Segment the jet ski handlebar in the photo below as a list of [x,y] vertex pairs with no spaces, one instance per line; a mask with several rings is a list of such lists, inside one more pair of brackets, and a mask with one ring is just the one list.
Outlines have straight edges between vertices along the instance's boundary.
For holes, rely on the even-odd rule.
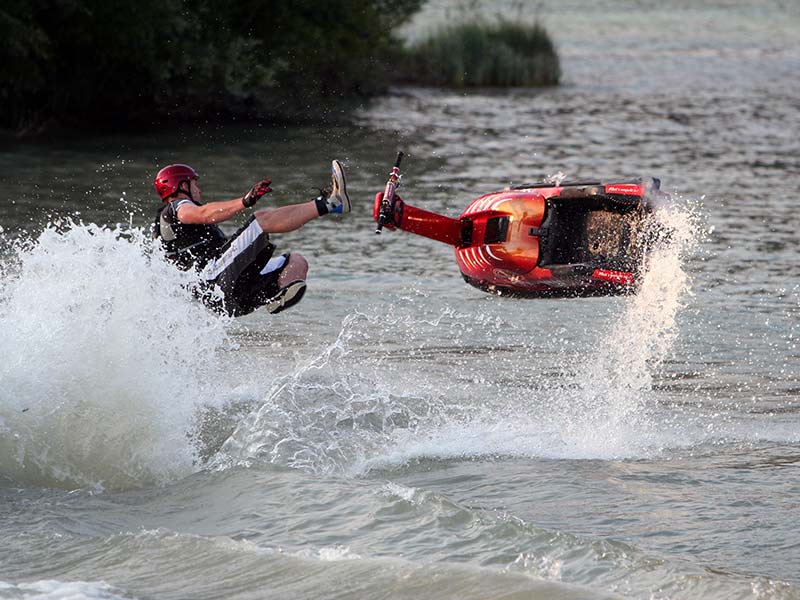
[[404,154],[401,150],[397,155],[396,161],[390,174],[380,203],[378,215],[378,223],[375,233],[380,234],[384,225],[392,221],[395,209],[395,193],[400,183],[401,175],[399,169]]

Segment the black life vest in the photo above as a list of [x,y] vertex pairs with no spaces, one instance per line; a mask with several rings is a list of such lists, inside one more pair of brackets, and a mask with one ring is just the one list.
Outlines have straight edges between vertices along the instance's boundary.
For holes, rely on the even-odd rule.
[[192,268],[200,270],[213,258],[217,256],[227,241],[227,237],[217,225],[185,224],[178,221],[177,210],[181,203],[188,201],[198,206],[202,205],[189,198],[181,198],[163,204],[157,212],[153,226],[153,237],[160,240],[164,246],[167,258],[175,262],[180,269],[185,270]]

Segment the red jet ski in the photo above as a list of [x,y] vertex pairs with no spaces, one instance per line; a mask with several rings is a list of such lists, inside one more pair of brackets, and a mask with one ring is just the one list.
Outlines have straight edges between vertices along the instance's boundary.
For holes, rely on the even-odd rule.
[[649,249],[659,236],[653,213],[656,201],[661,202],[669,196],[660,191],[660,180],[650,179],[613,182],[592,181],[526,184],[483,195],[472,202],[460,216],[455,219],[411,206],[395,193],[400,179],[399,167],[403,154],[399,153],[385,190],[375,196],[374,211],[378,234],[383,228],[403,230],[454,246],[457,263],[465,281],[482,290],[504,296],[531,297],[557,297],[611,295],[634,292]]

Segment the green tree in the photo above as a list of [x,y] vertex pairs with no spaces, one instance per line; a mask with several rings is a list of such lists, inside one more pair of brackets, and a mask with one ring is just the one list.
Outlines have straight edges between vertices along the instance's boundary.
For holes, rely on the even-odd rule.
[[37,127],[54,120],[68,125],[141,123],[169,115],[192,119],[225,112],[250,116],[296,118],[318,114],[342,99],[373,94],[384,88],[399,45],[391,31],[419,8],[423,0],[345,0],[313,1],[243,0],[239,1],[205,0],[7,0],[0,10],[0,127],[23,129]]

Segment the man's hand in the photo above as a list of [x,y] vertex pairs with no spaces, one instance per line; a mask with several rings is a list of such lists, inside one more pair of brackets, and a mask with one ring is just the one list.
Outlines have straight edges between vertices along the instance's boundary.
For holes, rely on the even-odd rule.
[[248,208],[254,206],[259,199],[264,195],[272,191],[270,187],[271,181],[272,180],[266,179],[259,182],[254,186],[251,189],[242,199],[242,204]]

